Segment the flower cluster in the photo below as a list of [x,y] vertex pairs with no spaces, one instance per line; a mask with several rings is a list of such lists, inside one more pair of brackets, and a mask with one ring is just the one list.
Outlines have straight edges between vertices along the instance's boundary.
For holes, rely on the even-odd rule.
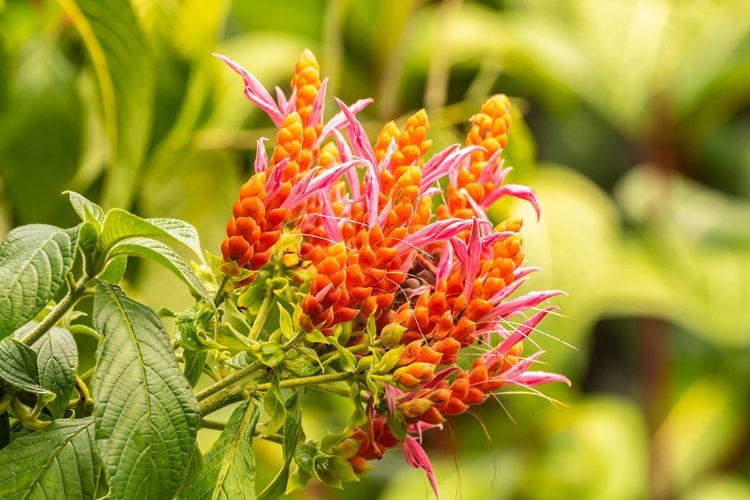
[[[464,147],[457,144],[430,155],[429,120],[423,109],[409,118],[401,129],[390,121],[372,142],[356,115],[371,102],[363,99],[350,106],[336,99],[339,110],[330,120],[324,121],[325,80],[321,81],[317,61],[309,51],[304,52],[295,66],[290,99],[278,87],[276,101],[251,74],[229,59],[220,57],[244,79],[245,95],[268,114],[279,130],[269,159],[262,140],[258,142],[254,175],[241,187],[221,250],[227,266],[252,271],[235,285],[250,284],[280,249],[278,242],[285,233],[296,238],[294,249],[303,265],[294,280],[299,292],[297,328],[333,341],[322,349],[349,350],[366,372],[356,389],[366,401],[365,422],[349,429],[332,452],[348,460],[356,474],[367,471],[367,461],[381,457],[387,449],[400,445],[409,466],[425,468],[434,487],[429,461],[418,443],[424,429],[441,425],[448,416],[461,414],[505,386],[531,386],[568,379],[560,375],[531,370],[542,351],[523,357],[524,342],[554,306],[539,306],[562,291],[516,293],[536,268],[524,266],[520,219],[509,219],[494,225],[486,213],[491,204],[506,195],[531,201],[539,217],[539,205],[530,187],[503,183],[510,169],[504,168],[502,156],[511,122],[510,102],[505,95],[492,96],[472,118]],[[479,347],[484,352],[471,363],[465,361]],[[508,320],[513,316],[524,318],[519,324]]]

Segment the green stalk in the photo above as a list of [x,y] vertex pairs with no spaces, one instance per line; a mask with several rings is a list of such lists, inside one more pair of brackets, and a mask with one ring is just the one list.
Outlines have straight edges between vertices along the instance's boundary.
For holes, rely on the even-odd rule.
[[223,275],[221,281],[218,286],[216,293],[213,299],[214,304],[217,308],[224,300],[225,296],[225,292],[224,288],[229,280],[229,275]]
[[247,337],[251,340],[257,340],[268,316],[274,297],[273,292],[268,289],[255,320],[255,321]]
[[37,341],[69,311],[76,303],[76,302],[86,294],[86,284],[87,278],[85,275],[76,283],[56,306],[52,310],[22,341],[25,345],[31,345]]
[[[196,396],[199,402],[230,386],[241,380],[247,376],[253,373],[263,366],[259,360],[254,362],[224,378],[200,392]],[[280,347],[285,352],[292,348],[296,343],[304,337],[304,332],[298,332],[294,337]]]
[[[340,355],[338,351],[333,351],[323,355],[319,358],[322,363],[331,360],[337,359]],[[351,347],[346,348],[349,352],[355,353],[366,350],[369,346],[365,344],[358,344]]]
[[[346,380],[353,377],[353,373],[345,372],[339,372],[335,373],[325,374],[306,377],[302,377],[298,378],[281,380],[278,385],[281,389],[288,388],[292,388],[308,386],[315,386],[326,383]],[[254,391],[264,391],[272,388],[272,383],[263,383],[256,386]]]
[[[203,401],[199,403],[199,408],[201,417],[208,415],[230,404],[240,401],[246,397],[247,391],[242,387],[238,386],[234,386],[226,389],[219,393],[207,398]],[[282,380],[278,383],[281,389],[288,388],[295,388],[309,386],[315,387],[319,384],[325,384],[329,382],[342,381],[352,378],[355,375],[351,373],[339,373],[341,372],[314,376]],[[252,392],[255,393],[271,389],[272,383],[265,383],[254,386]]]
[[199,403],[199,411],[202,418],[228,405],[245,399],[247,393],[241,386],[233,386],[219,393],[207,398]]

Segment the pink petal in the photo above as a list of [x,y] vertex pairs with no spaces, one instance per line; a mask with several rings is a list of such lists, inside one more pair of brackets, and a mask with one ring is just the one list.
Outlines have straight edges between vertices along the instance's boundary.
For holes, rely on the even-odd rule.
[[490,248],[499,241],[502,241],[518,233],[511,231],[503,231],[501,232],[493,232],[489,234],[482,238],[482,245],[485,249]]
[[390,171],[392,171],[391,166],[391,161],[393,156],[398,148],[395,138],[392,138],[387,149],[384,157],[381,161],[378,166],[379,172],[381,172],[386,168]]
[[452,182],[456,185],[456,176],[459,168],[463,161],[471,155],[475,151],[484,149],[478,146],[470,146],[463,149],[452,149],[450,155],[442,157],[440,152],[436,162],[432,163],[435,158],[434,156],[424,168],[430,167],[427,174],[423,174],[423,178],[419,188],[424,189],[428,187],[443,176],[448,175]]
[[467,201],[471,206],[477,216],[485,220],[490,220],[485,210],[478,204],[476,202],[464,188],[461,188],[459,192],[464,196]]
[[[331,119],[324,126],[316,143],[318,147],[322,145],[328,137],[333,134],[335,130],[340,130],[346,127],[349,123],[347,117],[343,112],[339,112]],[[364,109],[368,105],[374,101],[371,98],[359,100],[348,108],[352,113],[357,113]]]
[[448,244],[449,245],[444,245],[437,267],[436,282],[440,282],[443,278],[447,278],[452,270],[454,258],[453,260],[454,253],[452,245]]
[[429,186],[445,174],[440,167],[444,165],[447,158],[457,150],[461,146],[458,144],[453,144],[432,156],[432,158],[426,163],[422,169],[422,179],[420,187]]
[[320,197],[322,205],[322,214],[324,215],[321,220],[328,238],[335,241],[343,241],[343,237],[335,214],[327,192],[322,192],[317,195]]
[[[500,185],[503,179],[493,179],[493,177],[501,177],[494,174],[498,171],[498,167],[502,166],[502,162],[499,166],[498,164],[503,149],[500,149],[494,153],[488,161],[485,166],[477,180],[477,183],[484,184],[489,181],[494,181],[496,185]],[[502,171],[500,167],[500,171],[502,174]]]
[[472,217],[472,227],[467,247],[467,251],[468,261],[465,266],[464,281],[464,297],[470,299],[478,269],[481,252],[479,238],[479,219]]
[[385,387],[385,394],[390,414],[395,414],[396,410],[396,398],[404,392],[393,386],[386,384]]
[[364,164],[366,169],[364,181],[365,187],[365,202],[367,213],[367,222],[369,227],[373,227],[378,217],[378,205],[380,189],[379,179],[373,163],[365,160]]
[[526,186],[511,184],[501,186],[491,193],[487,195],[481,203],[483,206],[488,207],[497,200],[505,196],[510,196],[525,200],[531,203],[534,208],[537,215],[537,220],[539,220],[541,214],[541,210],[538,201],[534,192],[532,189]]
[[490,301],[496,304],[498,304],[503,300],[508,297],[524,284],[529,278],[521,278],[514,281],[502,289],[496,294],[490,298]]
[[506,370],[499,375],[500,378],[511,379],[522,373],[527,371],[530,366],[541,356],[546,352],[544,351],[539,351],[526,358],[519,360],[517,363]]
[[268,158],[264,143],[268,139],[261,137],[257,142],[256,151],[256,155],[254,164],[255,172],[265,172],[268,167]]
[[356,118],[353,112],[340,99],[335,98],[346,118],[349,126],[347,132],[351,142],[354,154],[368,161],[374,165],[377,163],[375,157],[374,151],[371,144],[361,123]]
[[323,301],[327,294],[333,287],[333,283],[330,283],[324,287],[320,290],[318,292],[315,296],[315,301],[319,302]]
[[386,204],[378,216],[376,221],[379,226],[384,227],[387,221],[390,211],[392,207],[392,200],[389,198]]
[[281,127],[283,124],[284,116],[270,94],[254,76],[237,63],[231,59],[222,55],[216,54],[212,54],[216,57],[222,60],[243,78],[245,85],[244,94],[261,109],[265,111],[274,122],[277,127]]
[[276,165],[275,165],[267,179],[266,183],[267,197],[269,199],[274,197],[279,191],[281,187],[282,176],[285,165],[289,162],[289,158],[285,158]]
[[308,122],[308,126],[315,126],[323,123],[325,95],[329,78],[325,78],[322,82],[318,90],[318,92],[313,102],[312,111]]
[[436,496],[439,500],[439,492],[433,468],[432,467],[429,458],[422,447],[417,440],[407,434],[407,436],[402,446],[402,450],[406,464],[413,468],[420,468],[424,469],[428,477],[429,481]]
[[293,88],[291,94],[289,98],[285,105],[285,107],[281,109],[285,116],[287,116],[295,111],[296,111],[297,101],[297,93],[298,93],[296,88]]
[[292,208],[303,200],[312,196],[323,190],[328,190],[346,170],[361,162],[358,159],[347,162],[325,170],[321,170],[321,167],[316,167],[311,170],[301,179],[295,184],[286,200],[281,205],[281,207]]
[[526,320],[523,324],[516,328],[514,332],[495,348],[483,354],[482,357],[489,370],[497,361],[505,356],[513,346],[530,335],[535,328],[548,313],[556,309],[555,307],[548,307]]
[[522,278],[532,273],[541,271],[540,267],[535,267],[526,267],[518,268],[514,271],[513,275],[515,280]]
[[[429,243],[433,243],[445,240],[454,236],[462,231],[470,228],[473,224],[472,220],[452,218],[433,222],[412,234],[408,236],[402,241],[397,242],[393,247],[402,252],[423,246]],[[481,224],[486,221],[480,221]]]
[[552,297],[559,295],[567,295],[566,293],[560,290],[554,290],[550,291],[538,291],[532,292],[507,302],[502,303],[493,308],[491,315],[497,315],[502,317],[506,317],[512,314],[528,308],[534,307]]
[[537,386],[543,384],[557,382],[561,382],[571,386],[571,381],[565,376],[558,374],[543,372],[526,372],[507,380],[508,382],[527,387]]
[[282,113],[287,114],[286,111],[289,102],[286,97],[283,91],[280,87],[276,86],[275,89],[277,100],[278,106]]

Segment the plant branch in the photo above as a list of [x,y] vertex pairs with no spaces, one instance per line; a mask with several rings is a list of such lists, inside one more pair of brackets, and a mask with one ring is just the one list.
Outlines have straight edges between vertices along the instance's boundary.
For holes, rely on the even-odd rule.
[[[288,388],[292,388],[310,386],[316,388],[318,384],[347,380],[351,378],[355,375],[349,372],[338,372],[334,373],[326,374],[282,380],[278,383],[281,389]],[[254,392],[267,390],[272,388],[272,383],[264,383],[256,385]],[[347,396],[349,394],[347,390]]]
[[248,336],[249,340],[257,340],[268,316],[274,297],[273,292],[269,289],[266,294]]
[[[200,416],[204,417],[228,405],[239,401],[243,399],[248,395],[248,390],[240,386],[232,386],[222,391],[207,398],[199,403]],[[324,384],[329,382],[342,381],[352,378],[355,374],[346,372],[345,373],[336,373],[282,380],[278,383],[281,389],[288,388],[307,387],[305,386],[317,387],[318,384]],[[271,389],[272,383],[264,383],[255,385],[249,391],[253,394]]]
[[[264,365],[259,360],[254,362],[224,378],[200,392],[196,396],[199,402],[226,388],[230,386],[256,371]],[[280,347],[285,352],[292,348],[296,343],[304,337],[304,332],[299,332],[293,337]]]
[[36,326],[27,336],[23,338],[22,342],[27,345],[32,345],[37,341],[53,326],[64,316],[66,312],[74,306],[76,302],[86,294],[86,287],[85,283],[88,278],[84,275],[63,298],[42,321],[39,322]]
[[229,280],[229,276],[225,274],[222,278],[219,284],[215,295],[213,299],[214,305],[217,307],[224,301],[225,297],[225,289],[224,291],[226,285]]
[[233,386],[219,393],[209,397],[199,403],[199,411],[202,418],[228,405],[245,399],[247,392],[241,386]]

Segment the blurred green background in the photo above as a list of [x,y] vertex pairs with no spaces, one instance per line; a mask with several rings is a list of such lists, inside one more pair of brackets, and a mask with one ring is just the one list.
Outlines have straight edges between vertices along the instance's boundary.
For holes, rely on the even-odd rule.
[[[506,203],[493,208],[493,217],[522,214],[528,262],[545,270],[530,282],[532,288],[561,288],[570,294],[557,302],[564,316],[548,318],[536,339],[552,369],[570,376],[574,387],[545,387],[541,390],[562,405],[528,394],[506,394],[425,438],[445,498],[750,499],[750,0],[575,0],[559,1],[275,0],[271,2],[203,0],[0,0],[0,235],[17,225],[30,223],[75,224],[75,215],[60,192],[71,188],[108,207],[129,208],[144,216],[179,217],[198,227],[205,247],[216,253],[238,188],[251,171],[257,137],[274,137],[271,121],[243,97],[240,79],[210,54],[217,51],[238,60],[266,85],[287,88],[294,61],[306,46],[315,52],[330,82],[329,93],[349,102],[372,95],[376,102],[361,115],[374,134],[387,119],[401,119],[423,106],[429,110],[436,149],[462,140],[468,119],[487,96],[500,91],[511,96],[517,112],[505,158],[515,169],[509,181],[528,184],[537,191],[544,215],[537,224],[528,206]],[[392,451],[359,483],[350,484],[341,492],[313,485],[299,498],[430,498],[429,486],[422,473],[406,468],[398,451]],[[128,270],[129,291],[153,307],[187,307],[191,298],[175,277],[139,261]],[[338,430],[347,420],[341,403],[316,395],[307,399],[307,435]],[[261,479],[269,478],[281,458],[273,444],[258,448]]]

